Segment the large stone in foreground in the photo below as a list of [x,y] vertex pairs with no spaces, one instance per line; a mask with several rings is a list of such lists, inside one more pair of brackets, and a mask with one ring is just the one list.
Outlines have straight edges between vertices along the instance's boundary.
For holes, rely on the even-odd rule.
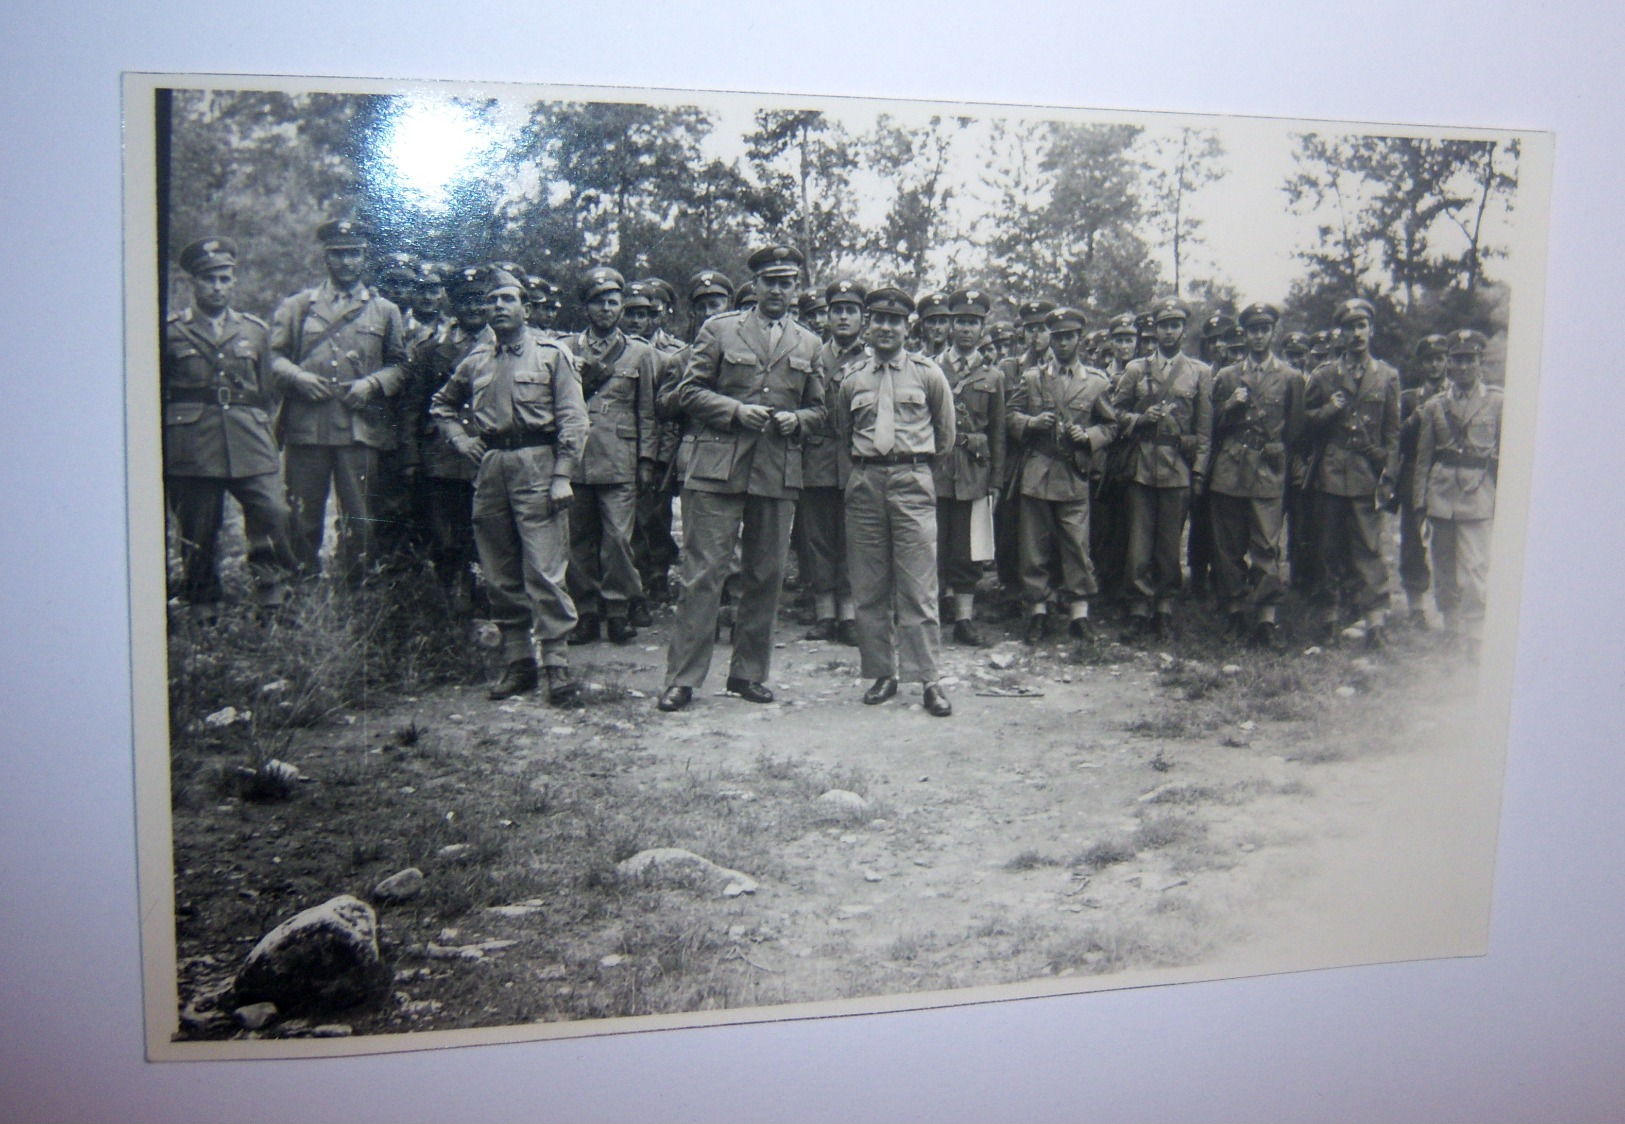
[[369,905],[350,895],[341,895],[297,914],[267,933],[249,954],[235,982],[235,1002],[241,1004],[259,1001],[274,1002],[281,1011],[342,1009],[373,1000],[388,990],[391,974],[380,955],[375,914]]
[[642,851],[616,865],[621,876],[650,883],[699,888],[728,897],[754,893],[758,888],[758,882],[748,874],[720,866],[701,856],[681,848],[655,848]]

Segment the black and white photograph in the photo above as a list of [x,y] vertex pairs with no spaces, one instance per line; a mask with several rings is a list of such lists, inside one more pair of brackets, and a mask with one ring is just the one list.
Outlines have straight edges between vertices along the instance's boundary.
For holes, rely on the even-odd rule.
[[154,1060],[315,1056],[877,1012],[1486,953],[1501,802],[1539,378],[1553,139],[1546,131],[646,89],[130,73],[124,80],[126,392],[137,809],[147,1055]]

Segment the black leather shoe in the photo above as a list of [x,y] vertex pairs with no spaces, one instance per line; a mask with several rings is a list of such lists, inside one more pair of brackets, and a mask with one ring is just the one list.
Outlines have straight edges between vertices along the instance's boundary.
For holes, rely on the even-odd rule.
[[952,635],[955,642],[963,646],[978,647],[985,647],[985,641],[980,632],[973,621],[967,618],[957,621],[954,625]]
[[870,705],[877,705],[885,702],[897,695],[898,687],[898,682],[896,678],[890,677],[882,677],[875,680],[874,684],[863,694],[863,703]]
[[762,684],[739,678],[730,677],[726,682],[725,689],[726,693],[754,703],[764,704],[774,702],[773,692]]
[[685,686],[670,686],[663,691],[657,703],[657,708],[663,712],[675,712],[683,710],[691,703],[693,695],[692,688]]
[[818,641],[831,642],[837,638],[837,622],[833,619],[821,619],[816,622],[811,629],[804,634],[804,639],[811,641]]
[[1090,639],[1093,635],[1093,629],[1088,618],[1072,618],[1068,624],[1068,633],[1070,637],[1079,641]]
[[1369,626],[1366,633],[1366,645],[1369,650],[1380,651],[1386,649],[1388,644],[1385,626],[1379,625]]
[[488,691],[488,698],[494,701],[505,699],[529,692],[538,685],[538,670],[535,660],[527,658],[509,663],[501,680]]
[[1272,621],[1260,621],[1256,627],[1252,636],[1252,642],[1253,646],[1262,650],[1278,653],[1284,650],[1284,642],[1281,637],[1276,623]]
[[632,626],[639,629],[652,627],[653,620],[648,601],[641,598],[631,602],[628,618]]
[[844,619],[838,622],[836,638],[840,644],[851,647],[859,647],[859,641],[854,619]]
[[1027,619],[1023,634],[1023,642],[1030,646],[1039,644],[1046,638],[1048,631],[1048,613],[1030,615]]
[[546,670],[549,693],[549,703],[555,706],[568,706],[579,702],[580,694],[579,684],[572,678],[567,667],[549,666]]
[[583,614],[579,619],[577,625],[568,636],[568,644],[573,645],[580,645],[594,642],[599,639],[601,622],[599,617],[594,614]]
[[607,625],[608,639],[612,642],[619,644],[627,643],[638,636],[638,630],[627,617],[612,616],[608,618]]
[[938,684],[929,684],[924,687],[923,698],[923,705],[926,712],[935,717],[946,717],[952,715],[952,707],[943,689]]

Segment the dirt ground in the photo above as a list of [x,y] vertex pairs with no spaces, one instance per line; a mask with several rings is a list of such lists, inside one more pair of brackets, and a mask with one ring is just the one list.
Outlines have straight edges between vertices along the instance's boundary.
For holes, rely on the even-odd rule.
[[[304,774],[289,800],[248,800],[230,790],[228,745],[174,762],[180,1038],[302,1036],[326,1022],[363,1034],[770,1005],[1172,969],[1211,975],[1426,954],[1440,938],[1470,945],[1482,923],[1474,879],[1494,827],[1449,815],[1484,771],[1467,767],[1474,673],[1430,634],[1405,633],[1378,659],[1356,646],[1270,657],[1207,639],[1211,608],[1187,616],[1188,638],[1162,648],[1100,643],[1078,660],[1064,640],[1028,650],[1001,626],[990,649],[944,648],[944,675],[956,712],[945,721],[923,713],[916,684],[882,707],[861,706],[855,649],[798,639],[806,627],[782,616],[768,707],[721,696],[728,649],[719,645],[711,679],[686,713],[657,713],[669,609],[635,643],[571,649],[589,703],[563,712],[534,697],[492,704],[475,685],[389,699],[298,732],[282,756]],[[344,1012],[296,1012],[256,1032],[233,1025],[223,987],[257,937],[280,920],[343,891],[371,899],[376,881],[410,864],[426,873],[424,895],[406,904],[375,903],[396,983],[378,1005]],[[682,847],[758,880],[756,892],[725,898],[711,884],[665,885],[620,876],[614,864],[648,847]],[[843,812],[816,798],[831,788],[856,792],[866,803]]]

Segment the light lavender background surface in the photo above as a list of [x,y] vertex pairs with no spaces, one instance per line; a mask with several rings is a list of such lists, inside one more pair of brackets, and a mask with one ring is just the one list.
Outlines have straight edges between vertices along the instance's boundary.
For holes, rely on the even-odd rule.
[[[0,299],[10,330],[0,370],[0,776],[0,1120],[874,1119],[1619,1119],[1625,1116],[1625,928],[1618,922],[1625,871],[1619,797],[1625,790],[1625,617],[1618,595],[1625,545],[1625,394],[1614,358],[1622,312],[1625,12],[1616,5],[1300,4],[809,5],[708,3],[692,12],[650,5],[282,3],[264,10],[177,2],[147,13],[73,2],[9,16],[1,44]],[[119,72],[126,69],[498,80],[770,90],[1556,129],[1558,141],[1537,458],[1491,952],[1485,959],[1395,965],[889,1015],[320,1061],[148,1065],[142,1061],[128,692],[121,366]]]

